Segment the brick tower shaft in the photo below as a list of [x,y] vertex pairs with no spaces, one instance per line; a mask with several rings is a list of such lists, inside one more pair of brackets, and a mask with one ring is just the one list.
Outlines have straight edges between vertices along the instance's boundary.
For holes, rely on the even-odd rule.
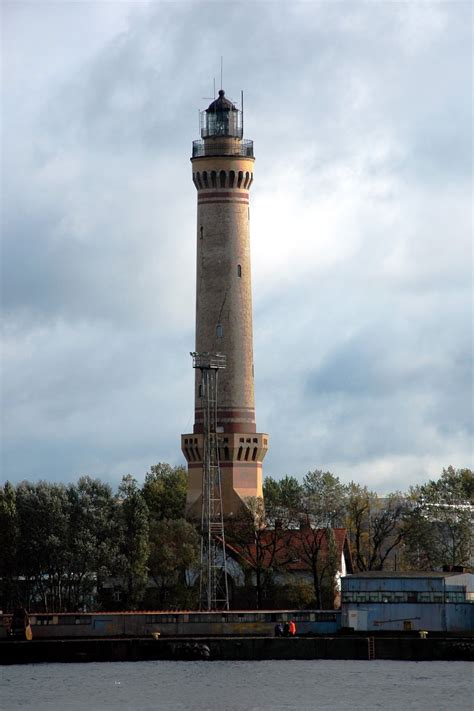
[[[219,438],[219,456],[222,475],[222,491],[225,516],[238,515],[248,498],[262,497],[262,462],[268,448],[268,435],[256,432],[254,392],[252,305],[249,226],[249,192],[253,179],[253,143],[242,139],[241,113],[226,97],[221,89],[219,96],[202,115],[201,140],[193,142],[192,171],[198,199],[197,220],[196,349],[198,353],[223,353],[226,357],[226,369],[219,372],[217,419]],[[187,460],[189,473],[186,514],[191,518],[199,518],[202,498],[203,418],[201,398],[201,372],[195,370],[195,416],[193,434],[182,434],[182,450]]]

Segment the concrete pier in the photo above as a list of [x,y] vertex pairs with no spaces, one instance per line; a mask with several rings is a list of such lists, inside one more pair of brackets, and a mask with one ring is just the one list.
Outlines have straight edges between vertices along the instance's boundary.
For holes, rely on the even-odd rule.
[[253,661],[277,659],[285,660],[334,659],[368,660],[373,659],[417,661],[444,660],[474,660],[474,639],[467,637],[435,637],[424,639],[412,637],[339,637],[276,638],[264,637],[220,638],[167,638],[156,640],[152,638],[66,639],[62,640],[0,641],[0,665],[51,662],[79,662],[199,659],[199,649],[205,645],[209,651],[209,660],[249,660]]

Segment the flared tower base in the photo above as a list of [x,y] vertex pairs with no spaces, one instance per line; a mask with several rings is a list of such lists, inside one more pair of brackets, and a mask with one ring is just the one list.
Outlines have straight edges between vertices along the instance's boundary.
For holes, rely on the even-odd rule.
[[[221,433],[219,440],[219,454],[224,518],[239,517],[248,507],[248,501],[263,497],[263,487],[262,462],[268,450],[268,435],[263,433],[242,434],[238,433]],[[193,434],[183,434],[181,439],[182,451],[188,463],[188,484],[186,506],[186,518],[199,520],[201,516],[202,500],[203,434]]]

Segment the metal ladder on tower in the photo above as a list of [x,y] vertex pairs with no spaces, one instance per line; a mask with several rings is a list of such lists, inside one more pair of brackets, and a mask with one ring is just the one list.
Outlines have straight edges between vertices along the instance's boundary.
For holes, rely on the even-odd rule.
[[226,554],[221,479],[219,456],[219,436],[217,430],[217,411],[218,371],[226,366],[225,356],[221,354],[191,353],[193,360],[193,367],[199,369],[201,373],[200,391],[203,414],[203,454],[202,487],[200,578],[200,608],[206,610],[229,609],[229,600],[226,561]]

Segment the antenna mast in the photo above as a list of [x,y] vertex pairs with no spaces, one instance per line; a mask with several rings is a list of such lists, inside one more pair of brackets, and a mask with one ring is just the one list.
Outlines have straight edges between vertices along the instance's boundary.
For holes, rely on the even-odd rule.
[[219,455],[219,439],[217,431],[217,407],[218,371],[226,367],[226,356],[221,354],[199,353],[191,353],[193,360],[193,367],[201,371],[201,399],[203,414],[203,448],[201,538],[200,610],[229,609],[229,600],[227,576],[225,539]]

